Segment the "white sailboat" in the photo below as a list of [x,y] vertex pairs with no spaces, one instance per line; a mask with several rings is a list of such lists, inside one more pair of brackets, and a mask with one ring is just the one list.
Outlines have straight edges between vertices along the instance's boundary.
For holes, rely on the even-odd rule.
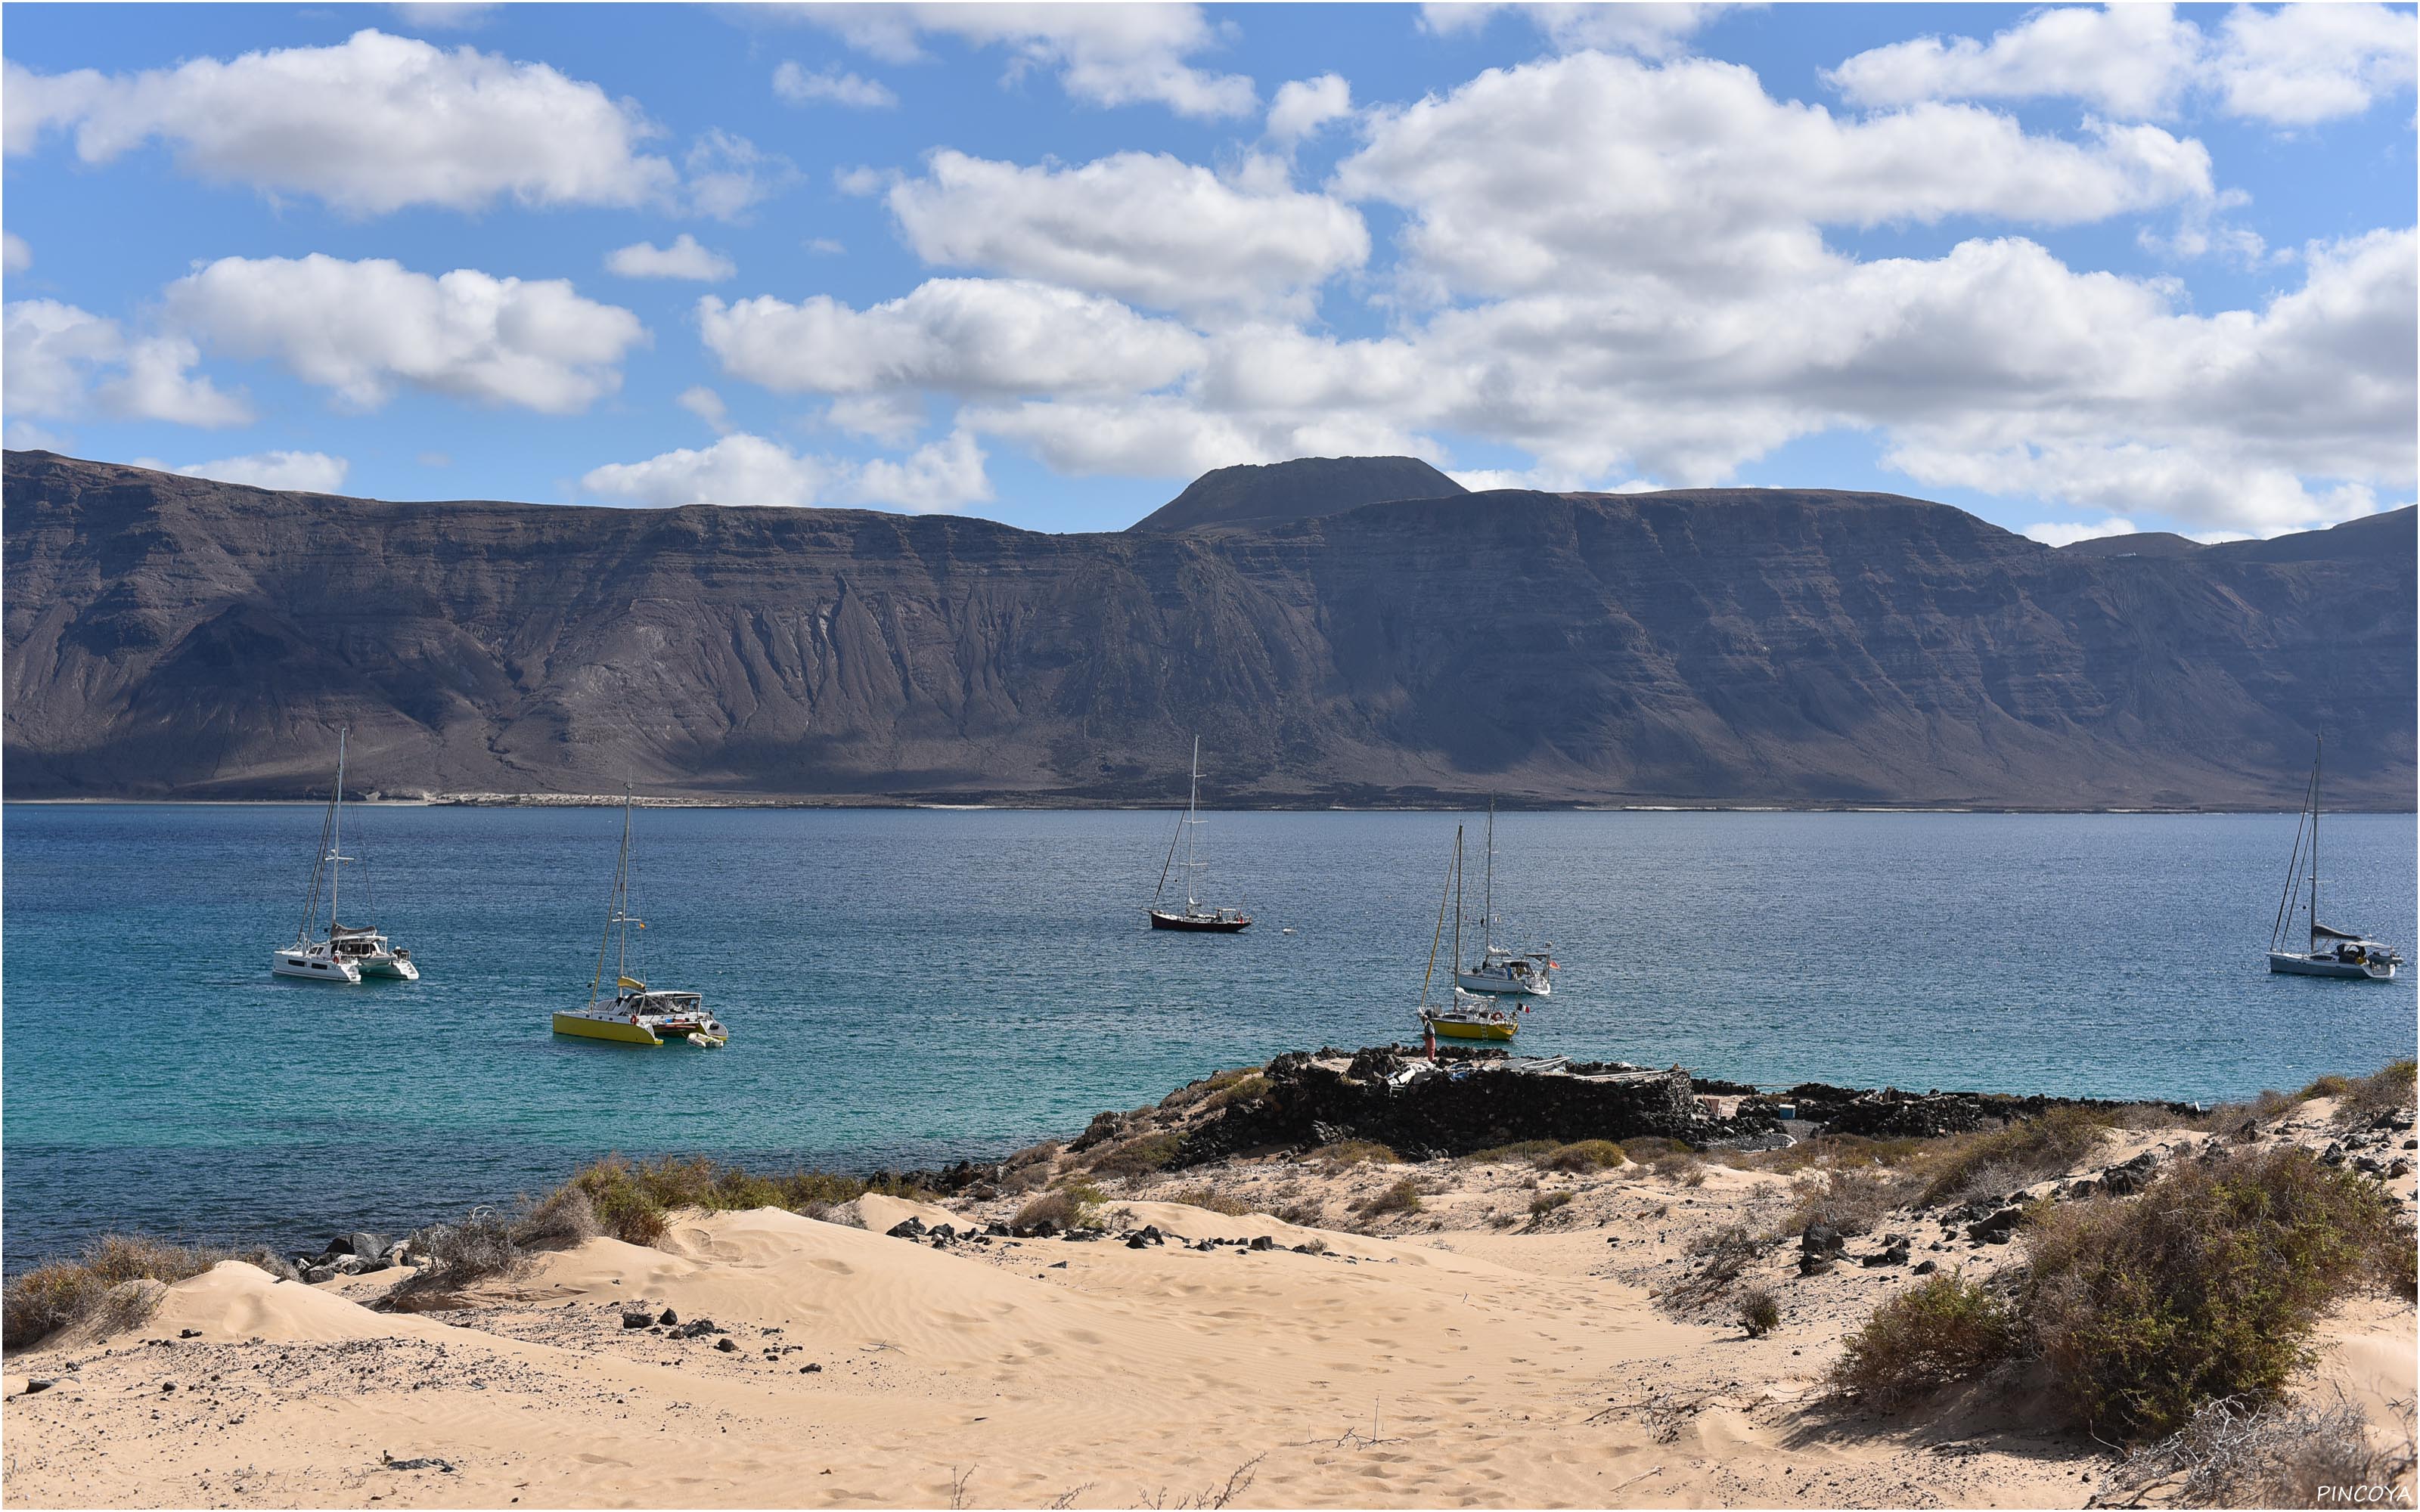
[[[322,835],[306,898],[306,906],[294,944],[272,951],[272,974],[295,979],[358,983],[367,975],[416,981],[419,973],[407,949],[392,947],[387,937],[374,926],[344,926],[340,921],[342,867],[356,860],[341,854],[342,796],[348,732],[341,730],[335,782],[323,819]],[[323,879],[327,887],[329,905],[325,933],[319,928],[318,903]]]
[[1437,928],[1423,981],[1418,1013],[1425,1031],[1437,1038],[1488,1041],[1511,1041],[1519,1028],[1518,1010],[1508,1013],[1493,996],[1473,994],[1454,985],[1449,1003],[1432,1008],[1428,999],[1439,945],[1442,941],[1445,910],[1450,902],[1453,907],[1454,930],[1449,964],[1461,959],[1463,830],[1458,825],[1447,887],[1441,900]]
[[[634,869],[631,851],[632,797],[626,787],[625,819],[616,870],[589,1000],[584,1009],[552,1013],[551,1026],[555,1034],[637,1045],[659,1046],[669,1041],[682,1041],[715,1049],[726,1043],[729,1031],[703,1010],[702,995],[692,991],[654,989],[631,973],[641,968],[632,957],[630,933],[647,928],[631,911]],[[611,998],[602,995],[602,969],[609,953],[616,964],[616,988]]]
[[[1249,927],[1253,920],[1242,908],[1213,906],[1197,899],[1198,875],[1207,864],[1198,858],[1194,831],[1203,823],[1198,812],[1200,753],[1200,737],[1195,736],[1191,782],[1187,808],[1173,836],[1159,884],[1146,910],[1152,929],[1233,934]],[[1185,848],[1186,901],[1182,913],[1159,906],[1180,840]]]
[[1481,929],[1482,951],[1479,960],[1466,966],[1457,965],[1456,986],[1472,993],[1538,998],[1550,997],[1553,989],[1549,974],[1556,963],[1541,952],[1520,952],[1498,943],[1496,934],[1497,920],[1493,905],[1493,825],[1496,803],[1491,794],[1486,832],[1485,877]]
[[[2391,981],[2403,959],[2391,946],[2320,922],[2319,854],[2322,748],[2315,747],[2314,766],[2267,958],[2271,973]],[[2302,895],[2305,873],[2308,881],[2307,901]],[[2299,951],[2286,948],[2298,942],[2304,947]],[[2307,924],[2306,931],[2296,931],[2297,922]]]

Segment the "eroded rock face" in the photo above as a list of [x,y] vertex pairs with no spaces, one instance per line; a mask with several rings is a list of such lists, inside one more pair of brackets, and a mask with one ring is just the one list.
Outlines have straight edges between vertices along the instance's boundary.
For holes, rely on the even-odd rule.
[[[1331,514],[1318,497],[1209,529],[1048,536],[969,517],[853,511],[384,502],[278,493],[39,453],[8,453],[0,655],[8,796],[301,797],[323,781],[336,726],[352,726],[352,781],[383,793],[598,794],[620,787],[715,796],[1165,800],[1193,731],[1218,755],[1204,797],[1223,803],[1424,803],[1492,789],[1527,800],[2090,806],[2291,805],[2316,726],[2328,730],[2332,802],[2402,807],[2413,787],[2415,568],[2410,509],[2302,536],[2150,560],[2055,552],[1948,507],[1885,495],[1740,488],[1618,496],[1501,492],[1381,502]],[[1482,616],[1466,612],[1471,581],[1524,583]]]
[[1429,1062],[1394,1047],[1362,1049],[1350,1057],[1294,1053],[1278,1057],[1263,1071],[1268,1089],[1253,1103],[1233,1104],[1184,1136],[1174,1164],[1187,1166],[1262,1146],[1318,1146],[1355,1138],[1376,1141],[1412,1158],[1459,1154],[1526,1140],[1621,1139],[1655,1135],[1699,1144],[1769,1134],[1776,1122],[1761,1109],[1745,1109],[1738,1119],[1718,1120],[1704,1117],[1685,1071],[1647,1072],[1573,1068],[1564,1071],[1523,1072],[1505,1059]]

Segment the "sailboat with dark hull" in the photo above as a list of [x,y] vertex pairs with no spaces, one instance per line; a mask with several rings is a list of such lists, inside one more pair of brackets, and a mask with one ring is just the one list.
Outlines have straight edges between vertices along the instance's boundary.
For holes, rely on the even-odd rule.
[[[1158,886],[1146,910],[1152,929],[1213,933],[1234,933],[1249,927],[1254,920],[1242,908],[1208,905],[1198,899],[1199,874],[1207,865],[1199,858],[1195,832],[1203,822],[1199,815],[1200,739],[1195,736],[1188,806],[1172,837]],[[1177,868],[1176,854],[1181,842],[1185,853],[1186,898],[1182,912],[1161,905],[1171,872]]]
[[[2321,758],[2324,749],[2315,748],[2314,765],[2296,836],[2293,856],[2274,924],[2268,961],[2272,974],[2392,981],[2403,959],[2391,946],[2322,923],[2319,912],[2319,836]],[[2299,942],[2305,948],[2298,952],[2287,948]]]

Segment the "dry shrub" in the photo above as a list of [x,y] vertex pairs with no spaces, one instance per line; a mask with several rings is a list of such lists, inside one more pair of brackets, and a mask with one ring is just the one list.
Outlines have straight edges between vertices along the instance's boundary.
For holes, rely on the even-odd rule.
[[0,1295],[0,1339],[8,1349],[23,1348],[93,1314],[116,1287],[130,1281],[150,1279],[172,1285],[200,1273],[227,1259],[243,1259],[272,1274],[291,1276],[291,1268],[268,1254],[207,1246],[183,1246],[136,1235],[112,1234],[88,1242],[75,1257],[51,1261],[9,1278]]
[[1418,1185],[1406,1177],[1354,1204],[1354,1210],[1369,1217],[1374,1218],[1395,1213],[1407,1213],[1420,1211],[1423,1205]]
[[1683,1152],[1660,1155],[1651,1163],[1649,1169],[1655,1177],[1691,1186],[1702,1185],[1706,1176],[1702,1165],[1695,1155]]
[[1299,1227],[1320,1227],[1326,1216],[1324,1205],[1316,1199],[1307,1199],[1290,1203],[1276,1210],[1275,1215],[1282,1221]]
[[1520,1162],[1535,1162],[1562,1149],[1561,1142],[1550,1139],[1534,1139],[1484,1149],[1461,1157],[1461,1162],[1467,1164],[1511,1164]]
[[454,1289],[477,1280],[514,1273],[526,1262],[509,1224],[489,1208],[473,1209],[460,1223],[434,1226],[413,1236],[412,1249],[424,1261],[411,1279],[442,1289]]
[[1614,1167],[1626,1164],[1628,1158],[1622,1146],[1613,1141],[1600,1138],[1578,1141],[1563,1145],[1535,1158],[1535,1164],[1544,1169],[1573,1173],[1580,1173]]
[[1792,1144],[1770,1150],[1738,1152],[1732,1164],[1786,1174],[1816,1166],[1900,1166],[1934,1150],[1936,1141],[1906,1137],[1874,1138],[1855,1134],[1824,1133],[1795,1140]]
[[521,1247],[557,1248],[573,1246],[602,1232],[595,1206],[587,1192],[575,1183],[566,1183],[535,1203],[525,1203],[512,1225],[510,1239]]
[[1905,1204],[1914,1194],[1915,1180],[1900,1173],[1875,1166],[1805,1170],[1792,1180],[1792,1205],[1785,1222],[1788,1232],[1796,1233],[1814,1224],[1827,1225],[1844,1235],[1865,1234],[1875,1230],[1892,1211]]
[[1939,1273],[1881,1304],[1863,1325],[1848,1336],[1829,1377],[1833,1391],[1865,1399],[1888,1411],[1948,1384],[1978,1375],[2010,1357],[2018,1339],[2014,1319],[2005,1304],[1959,1272]]
[[1709,1302],[1728,1291],[1758,1257],[1762,1247],[1742,1225],[1726,1225],[1693,1240],[1688,1247],[1688,1255],[1699,1261],[1697,1270],[1667,1288],[1662,1298],[1669,1306],[1687,1307]]
[[2071,1169],[2090,1155],[2105,1138],[2110,1126],[2107,1114],[2085,1107],[2052,1107],[2040,1116],[1958,1139],[1926,1162],[1926,1180],[1917,1199],[1927,1205],[2005,1192]]
[[703,1157],[660,1159],[638,1164],[613,1153],[578,1172],[570,1183],[587,1196],[599,1228],[613,1237],[631,1243],[651,1244],[664,1233],[667,1213],[685,1207],[718,1211],[771,1207],[804,1213],[850,1202],[868,1193],[913,1198],[929,1195],[896,1177],[861,1178],[800,1168],[782,1177],[763,1176]]
[[1177,1193],[1166,1197],[1167,1201],[1231,1216],[1246,1215],[1258,1211],[1244,1201],[1203,1187]]
[[2372,1444],[2363,1412],[2339,1396],[2325,1405],[2273,1403],[2257,1406],[2230,1399],[2207,1401],[2169,1438],[2133,1456],[2111,1475],[2102,1504],[2143,1504],[2156,1489],[2161,1504],[2184,1506],[2296,1507],[2357,1504],[2347,1492],[2354,1488],[2374,1489],[2364,1502],[2372,1506],[2410,1506],[2414,1457],[2408,1423],[2402,1444],[2385,1451]]
[[1046,1140],[1018,1149],[1010,1156],[1003,1164],[1013,1171],[1053,1160],[1061,1151],[1063,1147],[1056,1140]]
[[2248,1103],[2223,1104],[2213,1109],[2207,1119],[2207,1125],[2211,1132],[2238,1140],[2250,1140],[2260,1132],[2261,1126],[2282,1118],[2297,1105],[2295,1100],[2273,1089],[2264,1089]]
[[2310,1358],[2306,1339],[2321,1312],[2364,1285],[2412,1295],[2414,1235],[2384,1189],[2354,1173],[2329,1169],[2301,1149],[2290,1147],[2173,1166],[2132,1200],[2064,1204],[2037,1216],[2023,1231],[2029,1269],[2024,1302],[2027,1331],[2083,1422],[2097,1434],[2138,1440],[2174,1434],[2209,1400],[2231,1398],[2256,1404],[2275,1399],[2290,1375]]
[[1692,1147],[1683,1142],[1660,1136],[1634,1137],[1623,1142],[1626,1158],[1635,1163],[1649,1164],[1662,1157],[1693,1153]]
[[1100,1211],[1105,1196],[1092,1181],[1074,1180],[1046,1191],[1022,1206],[1012,1222],[1014,1227],[1028,1227],[1047,1222],[1061,1230],[1101,1227]]
[[2400,1060],[2367,1077],[2347,1083],[2341,1092],[2337,1121],[2347,1127],[2357,1127],[2410,1106],[2414,1101],[2415,1062]]
[[1751,1286],[1741,1292],[1736,1303],[1736,1318],[1749,1337],[1761,1338],[1772,1332],[1780,1323],[1780,1310],[1777,1296],[1769,1288],[1762,1286]]
[[1338,1142],[1321,1147],[1316,1152],[1318,1158],[1330,1167],[1342,1167],[1370,1163],[1392,1165],[1404,1164],[1402,1157],[1388,1146],[1373,1141],[1356,1139]]
[[1267,1079],[1256,1069],[1243,1072],[1232,1073],[1235,1079],[1231,1083],[1217,1088],[1201,1103],[1204,1113],[1217,1112],[1236,1103],[1257,1101],[1266,1093],[1268,1087]]
[[1528,1206],[1529,1216],[1533,1222],[1542,1220],[1571,1203],[1575,1196],[1572,1192],[1565,1191],[1548,1194],[1542,1194],[1532,1199]]
[[1180,1144],[1179,1136],[1175,1133],[1163,1132],[1147,1134],[1106,1149],[1092,1160],[1090,1167],[1094,1174],[1111,1178],[1142,1176],[1164,1169],[1175,1159]]

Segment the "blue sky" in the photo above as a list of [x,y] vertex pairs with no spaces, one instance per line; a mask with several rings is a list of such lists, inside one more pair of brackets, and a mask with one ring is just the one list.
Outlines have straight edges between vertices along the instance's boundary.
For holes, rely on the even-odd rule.
[[2413,19],[2410,7],[1248,7],[11,6],[0,13],[7,57],[7,443],[368,496],[949,508],[1050,531],[1123,528],[1211,466],[1312,454],[1410,451],[1480,486],[1625,488],[1735,483],[1885,489],[1943,500],[2053,541],[2134,528],[2224,537],[2311,527],[2411,501],[2415,413]]

